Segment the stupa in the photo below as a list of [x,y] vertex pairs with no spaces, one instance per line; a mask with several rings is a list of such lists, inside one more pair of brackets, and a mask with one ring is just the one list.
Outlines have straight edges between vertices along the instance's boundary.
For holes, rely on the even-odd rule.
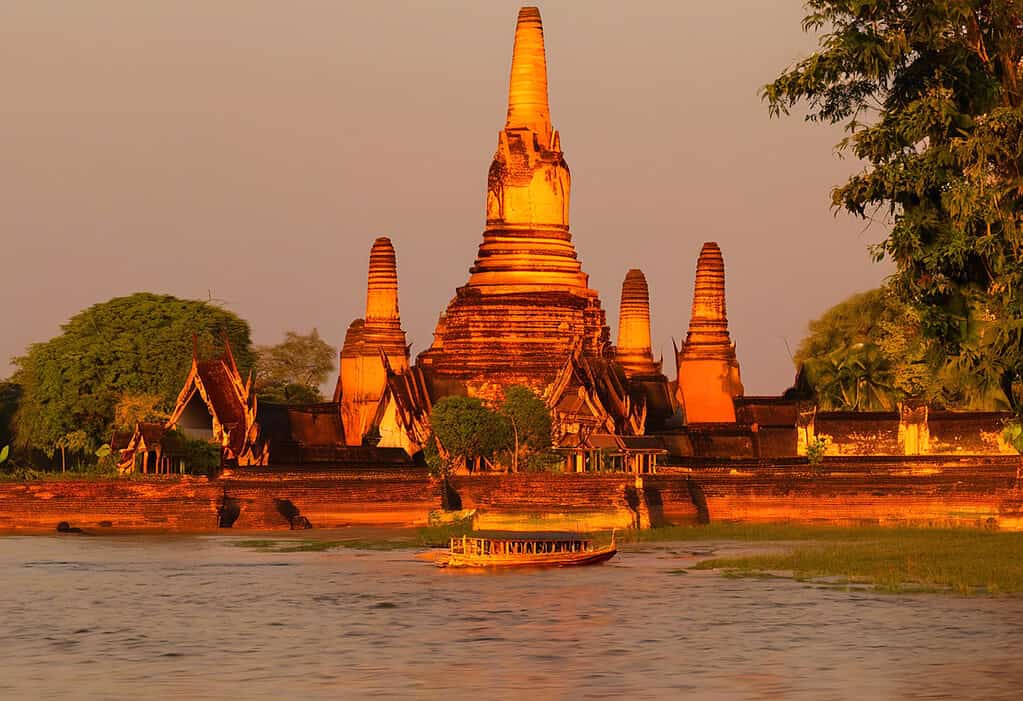
[[743,390],[734,345],[730,338],[726,313],[724,261],[718,243],[708,242],[702,246],[697,265],[691,320],[683,348],[678,355],[678,399],[683,408],[687,423],[735,423],[736,417],[733,398],[742,396]]
[[395,252],[389,237],[380,237],[374,241],[370,254],[365,319],[355,319],[348,328],[340,354],[339,375],[334,400],[339,403],[346,445],[359,445],[375,425],[378,407],[387,384],[387,367],[399,373],[409,368],[409,351],[398,308],[398,290]]
[[615,358],[623,367],[629,378],[661,375],[660,364],[654,361],[651,346],[649,294],[646,278],[640,269],[632,269],[627,272],[622,287],[619,316],[619,327]]
[[518,14],[511,70],[507,117],[488,176],[485,231],[466,286],[460,287],[439,320],[431,347],[418,356],[417,366],[429,376],[431,386],[444,388],[444,393],[459,392],[494,400],[511,384],[525,384],[543,392],[578,349],[588,359],[610,357],[610,333],[597,291],[590,289],[573,245],[569,227],[570,173],[561,149],[559,133],[551,127],[543,31],[538,8],[523,7]]

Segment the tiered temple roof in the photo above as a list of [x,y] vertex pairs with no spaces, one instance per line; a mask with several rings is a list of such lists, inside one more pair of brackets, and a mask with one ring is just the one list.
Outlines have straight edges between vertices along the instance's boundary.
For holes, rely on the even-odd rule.
[[[140,422],[128,444],[120,453],[119,468],[125,471],[131,471],[136,464],[136,455],[146,455],[151,452],[156,452],[157,472],[167,467],[160,464],[163,455],[172,453],[174,447],[168,444],[166,438],[168,431],[175,430],[190,439],[206,440],[220,445],[223,463],[241,466],[266,465],[268,458],[267,446],[261,439],[257,417],[257,401],[251,375],[245,381],[240,374],[228,341],[225,336],[223,355],[219,358],[200,360],[195,352],[188,375],[169,418],[164,423]],[[145,466],[149,457],[142,460]]]

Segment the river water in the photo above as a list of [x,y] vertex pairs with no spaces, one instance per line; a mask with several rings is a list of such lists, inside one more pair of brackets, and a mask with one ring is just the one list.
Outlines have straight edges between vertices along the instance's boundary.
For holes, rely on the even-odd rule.
[[0,699],[192,699],[447,698],[505,699],[652,698],[739,699],[1018,699],[1023,697],[1023,599],[927,595],[898,596],[826,588],[784,580],[728,579],[712,572],[679,572],[694,561],[693,550],[731,554],[740,544],[668,544],[627,551],[607,565],[582,569],[472,574],[437,569],[410,550],[268,553],[237,546],[237,537],[125,537],[0,537]]

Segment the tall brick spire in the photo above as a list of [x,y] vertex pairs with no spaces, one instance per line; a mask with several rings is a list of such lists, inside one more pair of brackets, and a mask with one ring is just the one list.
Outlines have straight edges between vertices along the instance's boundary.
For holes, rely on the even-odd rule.
[[660,371],[652,356],[650,326],[649,292],[645,277],[641,270],[631,269],[627,273],[622,286],[616,356],[629,377],[637,375],[658,375]]
[[522,7],[519,11],[516,29],[510,78],[507,122],[506,129],[524,128],[535,132],[542,145],[550,147],[551,122],[548,98],[547,71],[542,23],[538,7]]
[[341,418],[348,445],[360,445],[367,434],[373,429],[380,398],[385,390],[387,375],[382,353],[392,369],[399,372],[409,368],[409,356],[405,333],[401,326],[398,305],[398,289],[395,251],[389,238],[381,237],[375,240],[370,252],[367,292],[366,318],[354,320],[348,328],[340,354],[339,375],[334,397],[340,405]]
[[684,353],[691,357],[719,357],[730,354],[734,355],[730,339],[726,312],[724,262],[719,245],[714,242],[707,242],[703,246],[698,259],[690,324],[685,344]]
[[395,251],[389,237],[379,237],[374,241],[370,254],[367,293],[366,322],[372,325],[387,325],[400,327],[400,318],[398,306],[398,289]]
[[687,422],[735,422],[734,398],[742,396],[743,390],[734,344],[730,340],[726,312],[724,263],[719,245],[713,242],[708,242],[703,245],[697,264],[691,319],[686,340],[678,358],[678,398],[683,406]]

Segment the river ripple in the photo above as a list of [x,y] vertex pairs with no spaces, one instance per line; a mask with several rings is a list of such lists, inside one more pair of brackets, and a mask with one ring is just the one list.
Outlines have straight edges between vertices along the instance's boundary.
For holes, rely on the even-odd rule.
[[230,537],[0,537],[0,698],[154,699],[415,698],[546,699],[609,698],[796,699],[1020,699],[1023,686],[1023,600],[929,595],[899,596],[833,590],[782,580],[729,580],[710,572],[677,573],[692,561],[687,543],[628,553],[603,567],[475,575],[439,570],[407,551],[270,554],[235,547]]

